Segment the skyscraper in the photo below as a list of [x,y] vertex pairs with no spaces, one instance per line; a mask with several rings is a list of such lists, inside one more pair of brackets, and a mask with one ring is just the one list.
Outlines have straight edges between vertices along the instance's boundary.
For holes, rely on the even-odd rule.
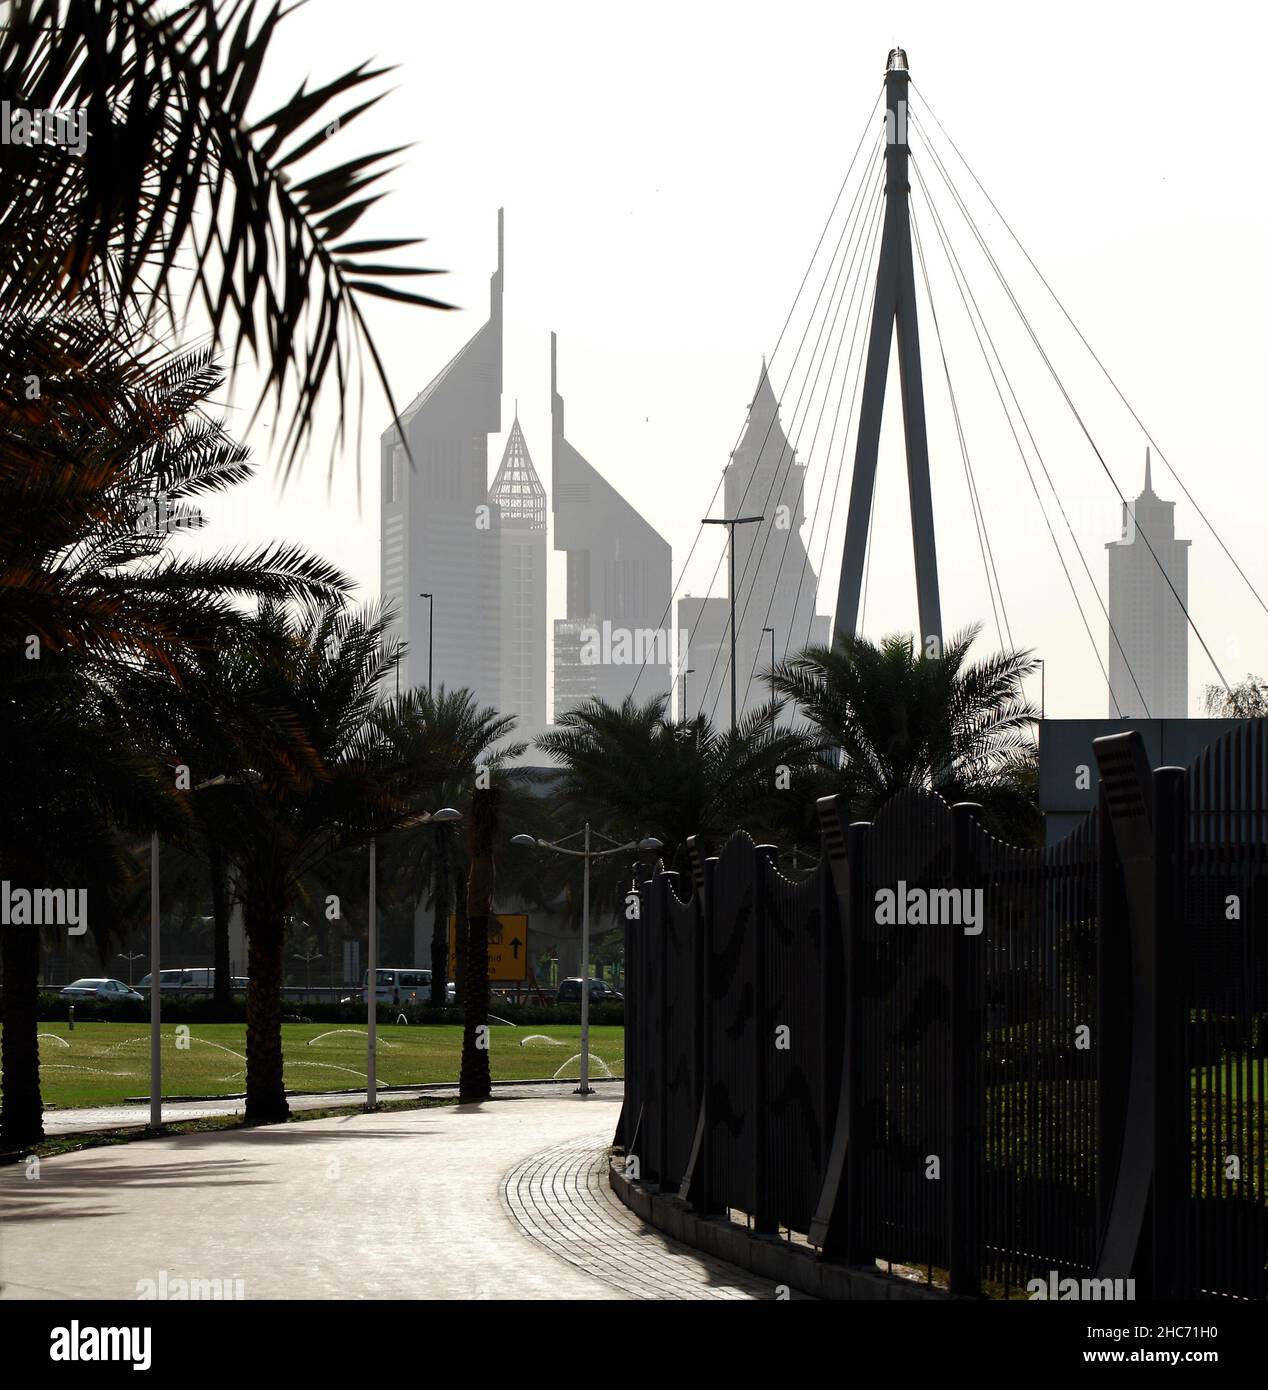
[[[764,675],[771,663],[771,633],[762,629],[773,629],[776,661],[811,644],[828,644],[831,618],[815,613],[818,581],[803,539],[806,466],[798,460],[779,419],[779,409],[763,362],[743,436],[724,473],[724,517],[763,516],[762,523],[733,527],[735,554],[738,716],[768,700],[770,688]],[[688,687],[688,716],[702,709],[717,722],[729,718],[730,606],[727,598],[685,596],[678,604],[680,670],[685,657],[695,670]]]
[[554,624],[554,716],[590,696],[620,704],[642,671],[637,694],[642,699],[671,690],[671,557],[670,546],[565,438],[563,401],[557,389],[557,342],[551,333],[552,488],[555,549],[567,552],[566,617]]
[[[491,278],[489,319],[401,414],[399,431],[395,423],[382,434],[381,594],[399,613],[394,634],[409,643],[400,672],[400,689],[427,683],[429,642],[432,638],[435,687],[471,687],[481,704],[499,705],[503,697],[500,664],[502,594],[499,513],[489,494],[488,435],[500,430],[502,373],[503,221],[498,211],[497,268]],[[434,611],[434,633],[429,633],[429,618]]]
[[1124,504],[1121,539],[1107,544],[1109,576],[1108,582],[1110,717],[1186,718],[1188,714],[1187,619],[1187,569],[1189,541],[1175,538],[1174,503],[1161,500],[1152,489],[1150,451],[1146,450],[1144,489],[1132,504]]
[[547,539],[546,494],[534,466],[516,413],[490,497],[500,516],[501,628],[501,712],[518,717],[517,737],[532,738],[547,725],[546,692],[546,543]]

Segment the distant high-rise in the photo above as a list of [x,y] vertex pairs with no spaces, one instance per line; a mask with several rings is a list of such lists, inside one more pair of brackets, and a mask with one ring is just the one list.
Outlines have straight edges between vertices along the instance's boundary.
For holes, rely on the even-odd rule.
[[671,547],[564,437],[564,403],[557,389],[557,344],[551,333],[552,471],[553,547],[567,554],[566,617],[554,624],[554,717],[590,696],[619,704],[629,692],[645,663],[637,693],[640,700],[670,690],[671,672],[670,632]]
[[[427,683],[429,638],[433,637],[434,686],[471,687],[482,705],[500,705],[503,695],[500,665],[502,595],[499,509],[489,496],[488,435],[501,429],[503,249],[502,213],[498,211],[497,268],[491,278],[490,318],[400,415],[400,431],[394,424],[382,434],[381,595],[398,610],[395,634],[409,644],[400,672],[400,689]],[[429,635],[429,602],[418,595],[433,594],[435,630]]]
[[516,413],[490,497],[500,514],[501,590],[501,712],[518,717],[517,737],[532,738],[547,725],[546,692],[546,543],[547,537],[546,494],[535,469]]
[[[806,465],[798,461],[779,419],[779,408],[763,363],[743,436],[724,473],[724,516],[762,515],[763,523],[727,528],[734,531],[737,629],[737,712],[738,716],[770,699],[766,675],[771,663],[771,628],[777,662],[811,644],[828,644],[831,618],[815,613],[818,581],[803,539]],[[688,717],[702,710],[717,722],[729,719],[730,656],[729,599],[685,597],[678,603],[679,669],[688,660],[695,673],[688,678]]]
[[1188,714],[1187,569],[1189,541],[1175,538],[1174,503],[1160,500],[1152,489],[1150,452],[1146,450],[1144,491],[1132,503],[1123,505],[1123,529],[1119,541],[1107,543],[1109,574],[1108,584],[1110,717],[1186,718]]

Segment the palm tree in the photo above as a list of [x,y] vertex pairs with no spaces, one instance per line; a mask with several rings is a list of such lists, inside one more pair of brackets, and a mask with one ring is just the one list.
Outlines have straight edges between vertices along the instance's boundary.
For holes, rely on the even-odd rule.
[[777,693],[794,701],[819,734],[823,746],[837,750],[837,788],[847,791],[855,816],[871,816],[892,794],[911,787],[932,788],[951,800],[973,799],[982,802],[988,819],[1014,821],[1025,812],[1027,766],[1033,759],[1032,728],[1038,713],[1023,695],[1022,681],[1036,669],[1036,659],[1027,651],[1005,651],[971,664],[968,653],[981,628],[975,624],[949,640],[940,656],[925,657],[909,635],[893,635],[875,644],[862,636],[849,637],[835,647],[811,647],[776,667],[773,680]]
[[[174,806],[173,780],[160,758],[128,700],[142,676],[175,671],[185,653],[210,648],[239,620],[233,600],[256,594],[278,599],[336,592],[347,582],[329,566],[288,545],[203,558],[175,557],[168,546],[172,535],[200,524],[195,498],[250,476],[251,462],[204,407],[223,379],[205,352],[169,358],[120,350],[102,323],[78,317],[0,320],[0,619],[0,705],[7,717],[5,809],[0,818],[0,862],[38,883],[66,881],[112,824],[135,830],[179,826],[185,814]],[[33,1005],[38,985],[38,948],[7,931],[3,1026],[5,1031],[4,1134],[6,1143],[22,1144],[39,1135],[41,1111]],[[40,776],[24,761],[41,748],[48,771]],[[155,524],[159,497],[165,511],[162,525]]]
[[[639,839],[652,833],[664,843],[664,859],[686,869],[686,839],[694,835],[717,839],[742,826],[765,838],[797,813],[797,806],[812,795],[822,771],[816,743],[799,730],[777,724],[770,705],[750,711],[733,731],[716,729],[704,714],[676,723],[667,714],[668,697],[661,694],[640,705],[629,697],[618,707],[594,698],[562,714],[555,730],[539,738],[538,746],[565,769],[557,792],[563,807],[575,821],[590,820],[621,839]],[[610,899],[626,865],[613,865],[595,896],[600,905]]]
[[251,781],[224,791],[222,821],[227,850],[237,868],[248,942],[247,1063],[246,1117],[256,1122],[284,1119],[289,1112],[284,1087],[281,1016],[285,922],[306,878],[338,851],[395,828],[408,817],[408,807],[394,792],[390,751],[372,719],[380,682],[393,668],[397,651],[384,640],[385,619],[378,610],[350,610],[342,604],[306,603],[294,608],[266,601],[247,623],[249,638],[239,647],[241,703],[261,715]]
[[400,150],[381,151],[314,168],[311,161],[336,144],[344,128],[379,101],[384,70],[364,63],[310,89],[307,83],[271,112],[255,110],[257,84],[288,7],[249,0],[187,0],[175,7],[160,0],[12,0],[0,36],[0,91],[29,109],[85,112],[87,136],[72,143],[7,144],[0,193],[0,318],[86,304],[128,342],[180,321],[170,290],[184,251],[217,344],[253,354],[267,376],[260,402],[293,393],[294,409],[284,440],[290,466],[311,434],[314,407],[332,373],[341,395],[359,369],[360,349],[367,346],[379,380],[392,397],[361,312],[363,294],[440,308],[449,307],[397,284],[398,277],[434,273],[376,259],[414,243],[403,238],[348,239],[348,235],[380,195],[385,163]]
[[[434,695],[423,686],[407,692],[384,705],[376,716],[376,726],[390,747],[394,766],[401,780],[398,789],[416,814],[467,802],[476,784],[478,769],[483,769],[485,780],[500,775],[508,762],[523,752],[528,744],[509,741],[515,729],[515,717],[499,715],[492,707],[480,708],[473,693],[466,689],[447,690],[442,684]],[[442,1008],[446,1001],[448,946],[447,920],[452,906],[463,908],[455,914],[465,923],[465,905],[454,902],[466,868],[454,825],[437,822],[403,831],[384,848],[384,872],[401,865],[407,878],[407,893],[412,902],[429,893],[433,911],[431,1004]],[[458,945],[461,976],[465,978],[465,936],[462,932]]]

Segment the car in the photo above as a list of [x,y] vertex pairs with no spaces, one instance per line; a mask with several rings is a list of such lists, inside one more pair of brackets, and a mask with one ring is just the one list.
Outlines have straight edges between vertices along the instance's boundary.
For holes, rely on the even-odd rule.
[[[414,968],[388,967],[376,969],[376,997],[379,1003],[398,1004],[431,1002],[432,970],[425,968]],[[455,982],[446,982],[446,1002],[452,1004],[457,996]],[[368,970],[363,975],[361,1001],[368,1004]]]
[[[214,967],[160,969],[160,987],[162,992],[176,991],[188,993],[210,993],[214,991],[215,975]],[[246,995],[248,984],[247,977],[231,976],[231,993]],[[151,989],[152,975],[147,973],[136,987],[147,992]]]
[[[589,981],[591,1003],[623,1003],[623,995],[613,989],[602,979],[591,977]],[[581,1003],[582,977],[569,977],[560,982],[556,994],[556,1004]]]
[[65,986],[59,993],[60,998],[72,1002],[89,999],[107,1003],[124,1002],[142,1002],[143,996],[123,982],[113,978],[82,978]]

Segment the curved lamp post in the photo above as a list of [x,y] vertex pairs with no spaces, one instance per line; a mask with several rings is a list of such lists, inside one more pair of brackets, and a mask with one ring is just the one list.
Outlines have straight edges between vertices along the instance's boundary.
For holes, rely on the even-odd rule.
[[582,830],[564,838],[572,839],[579,835],[584,836],[583,849],[568,847],[562,842],[549,842],[527,834],[516,835],[510,840],[513,845],[542,849],[584,859],[583,894],[581,1028],[579,1085],[575,1093],[586,1096],[592,1093],[589,1083],[589,1003],[590,957],[589,940],[590,864],[592,859],[602,858],[635,849],[646,852],[660,851],[664,844],[653,836],[620,844],[609,840],[610,848],[591,850],[591,826],[587,821]]
[[[367,937],[367,1095],[366,1110],[374,1110],[377,1106],[376,1046],[377,1042],[377,863],[376,836],[371,836],[369,842],[369,891]],[[461,822],[463,813],[451,807],[444,807],[433,813],[424,813],[410,818],[394,828],[403,830],[430,823]]]

